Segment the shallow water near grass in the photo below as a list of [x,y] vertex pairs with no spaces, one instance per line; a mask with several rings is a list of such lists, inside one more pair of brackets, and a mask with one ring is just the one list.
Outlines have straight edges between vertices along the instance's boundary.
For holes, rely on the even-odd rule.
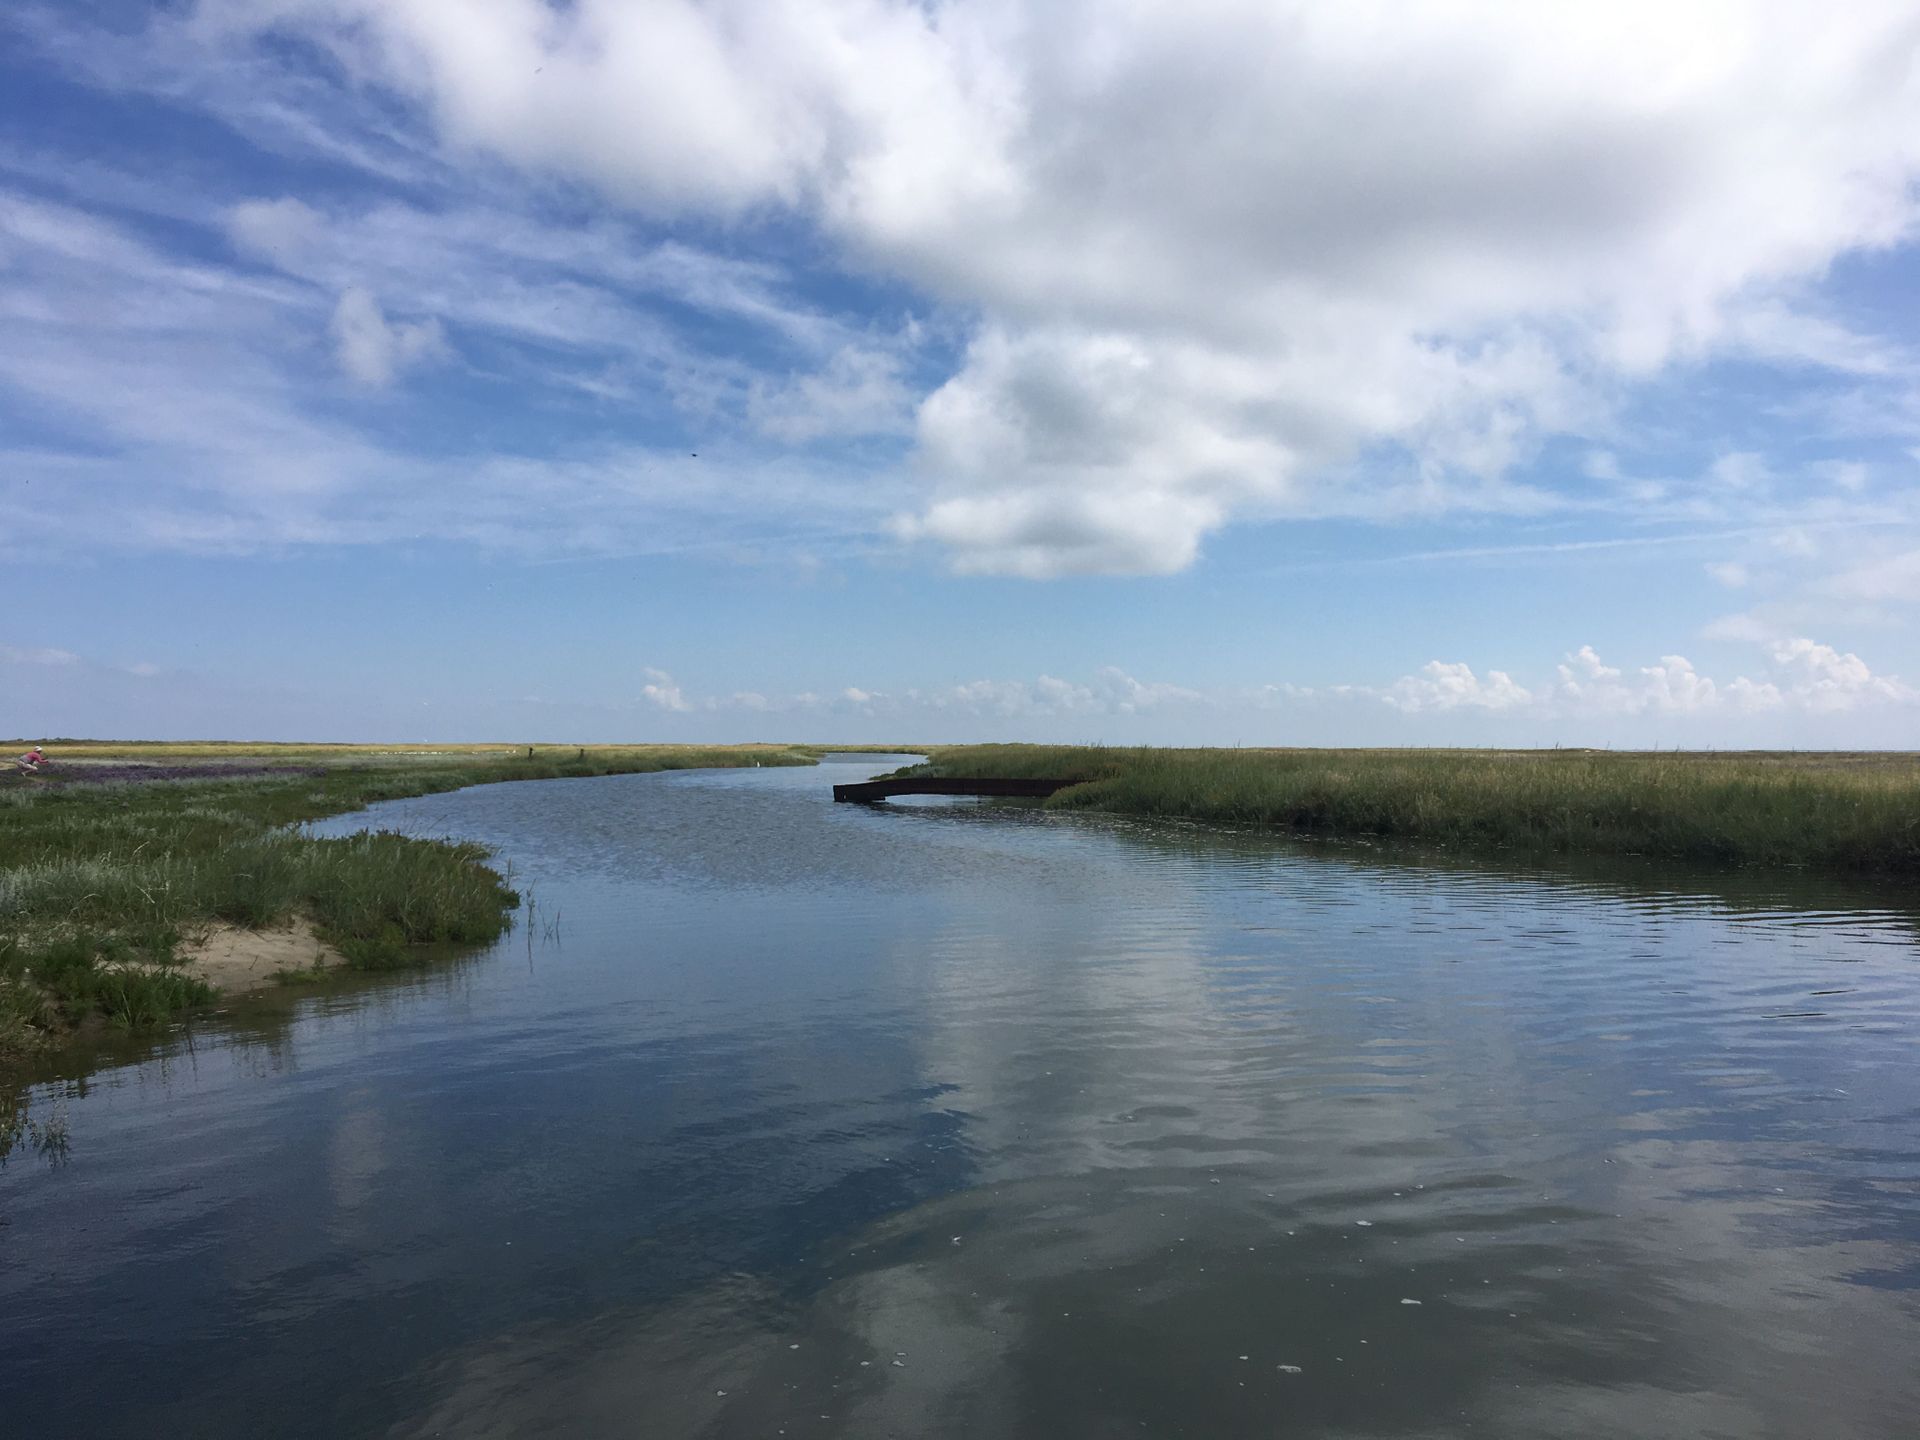
[[902,763],[874,757],[823,766],[516,783],[392,803],[315,828],[339,834],[371,823],[492,843],[534,902],[500,946],[447,967],[289,1001],[277,1015],[207,1020],[87,1079],[39,1086],[33,1113],[66,1116],[71,1158],[58,1168],[18,1154],[0,1174],[0,1412],[21,1436],[877,1436],[1362,1435],[1907,1436],[1920,1396],[1920,913],[1897,891],[1634,868],[1538,873],[971,803],[835,807],[829,786]]

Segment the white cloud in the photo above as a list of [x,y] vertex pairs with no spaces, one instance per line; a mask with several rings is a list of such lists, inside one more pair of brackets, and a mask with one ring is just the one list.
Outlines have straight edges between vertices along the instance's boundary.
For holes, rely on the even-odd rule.
[[[1526,727],[1554,727],[1548,734],[1597,733],[1622,722],[1647,737],[1709,733],[1687,727],[1727,724],[1730,719],[1768,715],[1836,716],[1880,706],[1920,705],[1920,693],[1897,679],[1874,675],[1858,657],[1806,639],[1769,644],[1766,652],[1778,669],[1774,675],[1718,681],[1678,654],[1629,670],[1607,664],[1591,645],[1566,655],[1551,682],[1530,687],[1499,668],[1477,671],[1468,663],[1433,661],[1386,686],[1352,683],[1314,687],[1285,682],[1207,690],[1137,679],[1118,667],[1105,667],[1084,682],[1043,675],[1033,680],[983,678],[941,687],[881,691],[853,685],[826,699],[811,693],[781,697],[752,692],[698,702],[703,710],[788,714],[825,710],[885,715],[909,727],[956,717],[1028,724],[1103,717],[1117,722],[1177,712],[1188,723],[1205,716],[1232,725],[1235,717],[1287,711],[1359,715],[1369,709],[1396,713],[1423,727],[1445,717],[1473,717]],[[694,708],[663,674],[648,672],[670,689],[675,709]]]
[[[558,232],[492,213],[453,216],[437,231],[415,210],[327,214],[310,246],[260,272],[225,271],[170,258],[125,225],[0,186],[0,394],[81,438],[71,452],[0,450],[6,473],[25,481],[1,553],[30,533],[34,554],[126,548],[236,554],[297,545],[366,545],[431,538],[526,556],[702,552],[747,560],[869,548],[887,513],[902,503],[905,481],[844,460],[772,456],[721,444],[694,461],[682,446],[643,445],[594,425],[534,453],[420,453],[377,441],[311,404],[334,365],[313,343],[353,274],[371,274],[395,292],[422,296],[464,329],[547,349],[564,345],[598,369],[615,363],[645,390],[697,370],[697,359],[648,325],[632,294],[668,288],[795,342],[801,356],[846,342],[843,329],[807,311],[784,307],[767,272],[667,246],[630,254],[612,237],[587,237],[569,276],[524,276],[515,257],[563,246]],[[727,374],[721,387],[744,396],[748,373]]]
[[1599,714],[1632,713],[1644,707],[1642,697],[1636,686],[1625,679],[1620,669],[1605,664],[1590,644],[1567,656],[1557,668],[1558,678],[1553,697],[1563,710]]
[[28,648],[0,645],[0,661],[14,664],[63,667],[79,665],[80,657],[76,654],[62,649],[42,647]]
[[[1237,517],[1321,506],[1329,468],[1380,445],[1401,449],[1435,505],[1465,504],[1547,434],[1584,425],[1614,382],[1722,351],[1872,374],[1906,362],[1813,311],[1797,286],[1846,251],[1900,242],[1914,226],[1920,135],[1910,5],[1891,0],[1814,9],[1791,1],[1567,8],[1488,1],[1335,5],[1229,0],[1212,5],[816,0],[502,2],[480,8],[388,0],[202,0],[192,33],[217,46],[271,28],[319,37],[351,75],[426,107],[447,150],[589,182],[650,217],[801,215],[847,249],[983,317],[958,371],[920,407],[917,438],[928,500],[905,510],[899,532],[947,546],[960,569],[1039,576],[1080,571],[1168,572],[1190,563],[1205,535]],[[894,414],[858,385],[852,412]],[[1755,487],[1764,476],[1729,462],[1722,479]]]
[[[963,571],[1031,576],[1181,570],[1214,532],[1246,517],[1589,507],[1723,516],[1800,487],[1865,513],[1865,462],[1773,463],[1731,448],[1712,483],[1628,477],[1609,449],[1529,489],[1506,478],[1551,433],[1632,451],[1606,413],[1632,380],[1725,353],[1913,386],[1914,357],[1822,314],[1815,286],[1835,255],[1911,239],[1920,148],[1904,4],[1872,0],[1817,17],[1790,3],[1708,3],[1676,17],[1647,0],[1590,13],[1492,3],[1328,6],[1229,0],[1204,7],[895,0],[587,0],[452,8],[422,0],[205,0],[125,34],[95,29],[73,8],[28,1],[21,33],[67,73],[222,117],[253,144],[382,177],[377,190],[195,194],[263,174],[116,174],[104,160],[35,161],[33,191],[87,196],[92,218],[0,197],[1,383],[75,421],[80,541],[226,550],[427,536],[540,552],[737,544],[732,517],[758,513],[777,531],[833,490],[830,530],[844,551],[888,533],[929,545]],[[506,382],[555,428],[500,464],[397,453],[311,401],[329,322],[341,367],[376,388],[458,336],[470,384]],[[701,485],[660,474],[664,456],[628,442],[672,412],[761,448],[879,436],[850,476],[764,466],[737,480],[704,437]],[[831,312],[874,273],[916,285],[929,328]],[[570,497],[562,525],[473,490],[482,473],[528,475]],[[164,259],[164,238],[213,214],[247,267]],[[768,252],[848,265],[808,303]],[[597,186],[633,211],[583,220],[553,176]],[[112,501],[94,435],[119,448]],[[1851,619],[1834,612],[1785,618],[1787,632]],[[170,219],[144,246],[126,215]]]
[[915,397],[903,374],[903,355],[895,348],[850,343],[832,355],[820,369],[775,381],[755,380],[747,401],[747,417],[760,432],[789,443],[805,443],[825,437],[906,434],[911,428]]
[[[878,337],[797,301],[785,272],[769,262],[720,254],[649,235],[612,217],[580,225],[540,219],[536,207],[515,207],[490,194],[484,200],[454,207],[386,201],[336,204],[323,214],[296,200],[249,200],[229,211],[228,230],[243,251],[332,295],[357,284],[384,295],[411,296],[415,305],[465,329],[483,331],[549,352],[561,374],[569,373],[568,360],[612,361],[659,377],[696,367],[711,372],[701,380],[729,393],[771,384],[733,357],[698,351],[679,337],[653,303],[753,327],[757,344],[771,340],[790,346],[792,358],[820,366],[822,396],[852,388],[903,357],[922,336],[914,324]],[[298,243],[276,243],[289,231]]]
[[659,709],[675,712],[686,712],[692,708],[679,685],[669,673],[649,667],[642,671],[648,682],[641,687],[640,695],[645,702]]
[[811,693],[782,697],[751,692],[699,702],[704,709],[788,713],[834,708],[887,715],[910,725],[951,716],[1034,723],[1079,717],[1121,720],[1179,711],[1187,719],[1209,715],[1230,723],[1232,716],[1333,707],[1385,709],[1424,722],[1443,715],[1499,718],[1521,724],[1588,727],[1613,721],[1688,724],[1778,712],[1835,715],[1876,705],[1920,703],[1920,693],[1892,678],[1873,675],[1859,658],[1807,640],[1771,645],[1769,655],[1781,669],[1776,678],[1738,676],[1723,683],[1701,673],[1685,656],[1671,655],[1630,671],[1607,664],[1590,645],[1565,656],[1552,683],[1529,687],[1501,669],[1478,672],[1469,663],[1434,661],[1386,686],[1352,683],[1315,687],[1280,681],[1256,687],[1206,690],[1137,679],[1118,667],[1105,667],[1083,683],[1044,674],[1033,680],[983,678],[946,686],[883,691],[847,686],[830,701]]
[[1342,693],[1374,697],[1405,713],[1475,708],[1575,721],[1634,716],[1703,717],[1732,711],[1750,713],[1790,708],[1805,712],[1835,713],[1883,703],[1908,704],[1920,699],[1920,693],[1895,678],[1874,675],[1859,657],[1809,640],[1775,641],[1761,635],[1781,672],[1776,679],[1737,676],[1724,684],[1700,672],[1688,658],[1671,654],[1629,673],[1605,663],[1590,645],[1565,657],[1553,685],[1530,690],[1496,669],[1483,680],[1466,664],[1435,662],[1383,689],[1341,687]]
[[389,385],[400,370],[448,353],[443,329],[436,317],[414,322],[388,322],[376,297],[362,286],[350,286],[341,294],[329,325],[341,370],[360,384],[375,388]]
[[1166,682],[1141,682],[1118,667],[1109,666],[1101,669],[1094,680],[1093,694],[1115,713],[1130,714],[1148,711],[1164,706],[1207,703],[1207,697],[1198,691]]
[[1769,544],[1779,553],[1796,558],[1812,558],[1820,553],[1820,542],[1806,528],[1788,525],[1772,532],[1769,537]]
[[[884,692],[863,686],[844,687],[833,700],[834,704],[893,715],[964,715],[980,717],[1139,716],[1167,707],[1217,705],[1225,698],[1170,683],[1141,681],[1115,666],[1101,668],[1086,684],[1043,674],[1032,680],[986,678],[929,688],[907,688]],[[706,701],[708,708],[782,711],[816,708],[828,703],[812,692],[789,697],[769,697],[754,691]]]
[[1702,637],[1711,640],[1751,643],[1769,643],[1780,637],[1781,631],[1778,625],[1754,613],[1737,613],[1718,617],[1701,628]]
[[1712,708],[1721,701],[1718,688],[1713,680],[1698,673],[1690,661],[1679,655],[1663,656],[1657,665],[1640,669],[1642,692],[1646,707],[1669,713],[1688,713]]
[[[1558,681],[1547,698],[1554,712],[1567,716],[1663,714],[1684,715],[1711,710],[1723,702],[1721,688],[1710,678],[1699,674],[1689,659],[1676,655],[1663,656],[1656,665],[1641,667],[1630,677],[1618,668],[1606,665],[1591,646],[1583,646],[1557,668]],[[1741,695],[1750,699],[1751,683],[1741,679]]]
[[1417,676],[1405,676],[1380,694],[1381,700],[1404,712],[1469,708],[1497,711],[1512,710],[1532,703],[1534,695],[1501,670],[1491,670],[1483,681],[1466,663],[1434,661],[1425,665]]
[[1705,567],[1707,574],[1724,586],[1737,589],[1746,586],[1751,578],[1748,567],[1743,563],[1731,561],[1709,562]]
[[[931,741],[994,738],[1163,742],[1176,733],[1192,743],[1461,743],[1814,744],[1901,743],[1920,707],[1920,690],[1893,676],[1875,674],[1860,656],[1802,637],[1765,646],[1766,672],[1719,681],[1677,655],[1640,667],[1611,666],[1589,645],[1566,655],[1553,678],[1532,684],[1501,670],[1436,660],[1393,683],[1196,688],[1138,678],[1115,666],[1082,677],[988,678],[925,688],[850,685],[827,692],[691,694],[666,670],[646,668],[636,690],[598,699],[520,697],[524,712],[500,709],[496,699],[466,706],[482,735],[506,713],[523,713],[541,734],[630,738],[636,715],[653,715],[647,729],[684,739],[794,737],[862,739],[880,718],[890,734]],[[13,701],[14,731],[84,733],[72,718],[106,696],[127,716],[137,716],[146,694],[204,717],[169,733],[204,733],[208,687],[230,704],[235,696],[214,677],[91,662],[66,651],[0,649],[11,680],[0,688],[0,710]],[[293,735],[312,708],[310,696],[286,708],[282,730]]]
[[957,711],[978,715],[1015,716],[1041,716],[1094,711],[1098,702],[1092,689],[1045,675],[1035,682],[981,679],[923,692],[909,692],[909,698],[939,711]]
[[1776,710],[1785,705],[1785,697],[1777,685],[1767,681],[1756,682],[1744,676],[1738,676],[1726,686],[1724,692],[1729,702],[1736,710],[1749,713]]
[[1844,374],[1875,376],[1898,374],[1912,369],[1912,359],[1896,345],[1859,334],[1817,314],[1794,309],[1776,299],[1763,299],[1732,307],[1726,321],[1728,347],[1757,359],[1818,366]]
[[1719,456],[1710,464],[1708,474],[1711,482],[1724,490],[1745,491],[1760,488],[1771,480],[1771,473],[1763,457],[1752,452],[1734,452]]
[[1889,677],[1875,675],[1857,654],[1839,652],[1835,648],[1801,637],[1774,646],[1773,658],[1793,677],[1790,692],[1797,701],[1811,709],[1823,711],[1849,710],[1875,702],[1910,703],[1920,696],[1909,685]]
[[1622,681],[1622,672],[1617,668],[1605,665],[1590,644],[1567,656],[1557,668],[1558,680],[1555,692],[1561,700],[1582,708],[1609,711],[1630,708]]
[[1869,467],[1862,462],[1854,461],[1828,460],[1817,463],[1810,468],[1814,475],[1837,489],[1850,494],[1858,494],[1867,488],[1870,478]]
[[1877,602],[1920,602],[1920,549],[1913,549],[1857,564],[1830,578],[1822,587],[1829,593],[1840,598]]
[[250,200],[234,207],[228,216],[228,229],[236,248],[248,256],[297,273],[322,248],[326,227],[325,219],[317,210],[294,197]]

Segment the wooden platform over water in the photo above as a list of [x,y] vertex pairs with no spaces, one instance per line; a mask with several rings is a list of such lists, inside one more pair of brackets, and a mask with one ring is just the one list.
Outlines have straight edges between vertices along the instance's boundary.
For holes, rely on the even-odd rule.
[[912,777],[833,785],[834,801],[871,804],[899,795],[953,795],[995,797],[1044,798],[1074,782],[1060,779],[1032,779]]

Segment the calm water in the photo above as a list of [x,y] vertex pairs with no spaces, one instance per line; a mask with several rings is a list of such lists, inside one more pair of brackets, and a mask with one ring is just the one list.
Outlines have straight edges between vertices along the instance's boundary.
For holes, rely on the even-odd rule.
[[508,941],[474,960],[200,1025],[137,1058],[35,1094],[36,1112],[67,1111],[73,1158],[61,1169],[16,1157],[0,1175],[0,1410],[8,1436],[1197,1436],[1357,1435],[1912,1436],[1920,1403],[1920,930],[1897,896],[1708,878],[1496,875],[1334,849],[952,803],[871,811],[829,803],[837,766],[504,785],[380,807],[378,823],[494,843],[537,903]]

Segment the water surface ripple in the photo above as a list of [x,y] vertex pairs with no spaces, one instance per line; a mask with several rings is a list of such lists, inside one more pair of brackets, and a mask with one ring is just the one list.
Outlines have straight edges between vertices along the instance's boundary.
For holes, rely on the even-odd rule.
[[335,822],[475,837],[496,846],[534,902],[505,942],[472,960],[216,1019],[34,1094],[35,1113],[66,1111],[73,1155],[60,1169],[16,1157],[0,1175],[0,1412],[20,1436],[1378,1436],[1385,1435],[1906,1437],[1920,1408],[1920,933],[1905,897],[1824,882],[1597,869],[1541,873],[961,802],[871,809],[831,805],[836,766],[514,784],[396,803]]

